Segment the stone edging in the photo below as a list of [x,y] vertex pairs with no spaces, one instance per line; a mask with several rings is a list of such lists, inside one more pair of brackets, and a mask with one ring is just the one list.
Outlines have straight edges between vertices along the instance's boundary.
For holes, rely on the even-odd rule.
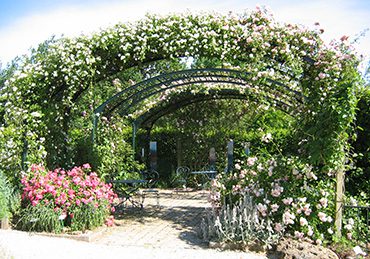
[[49,237],[65,238],[69,239],[73,239],[79,241],[91,242],[96,240],[104,235],[110,230],[105,225],[94,230],[89,230],[84,233],[75,233],[69,234],[65,233],[59,234],[43,232],[29,232],[30,235],[37,235]]

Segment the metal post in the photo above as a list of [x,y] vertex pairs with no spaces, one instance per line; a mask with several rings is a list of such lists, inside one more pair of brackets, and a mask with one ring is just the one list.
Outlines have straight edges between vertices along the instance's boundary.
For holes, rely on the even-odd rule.
[[248,157],[250,154],[250,142],[246,142],[244,145],[245,151],[245,153]]
[[150,154],[149,152],[150,158],[150,167],[151,171],[156,171],[157,169],[157,142],[155,141],[150,141]]
[[231,140],[228,142],[227,149],[227,161],[228,159],[227,167],[227,171],[228,173],[232,171],[233,169],[233,150],[234,144],[233,140]]
[[98,117],[99,115],[94,113],[93,116],[93,124],[91,137],[92,143],[92,147],[94,147],[96,134],[97,127],[98,121]]
[[216,164],[215,166],[216,158],[216,154],[215,149],[216,148],[212,147],[209,152],[209,156],[210,170],[213,171],[216,169]]
[[23,144],[23,148],[21,160],[21,167],[24,172],[26,169],[26,164],[28,153],[28,142],[26,138],[25,137],[24,135]]
[[133,122],[132,127],[133,132],[132,135],[132,147],[135,155],[136,145],[136,138],[137,130],[137,126],[135,122]]
[[141,161],[144,162],[145,162],[145,148],[141,148],[141,156],[140,154],[141,158]]

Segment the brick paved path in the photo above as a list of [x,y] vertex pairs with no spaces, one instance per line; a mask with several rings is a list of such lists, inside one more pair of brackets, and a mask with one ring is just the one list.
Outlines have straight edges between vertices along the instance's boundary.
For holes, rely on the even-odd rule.
[[159,190],[159,206],[157,206],[157,202],[155,194],[147,194],[144,203],[144,209],[128,207],[123,212],[119,211],[116,216],[116,226],[110,229],[107,234],[95,241],[100,244],[123,246],[140,246],[157,248],[161,247],[174,248],[178,247],[185,248],[201,248],[206,246],[198,236],[199,227],[202,219],[205,215],[205,207],[209,206],[207,201],[208,193],[205,191],[198,191],[178,192],[170,190]]
[[190,259],[194,258],[211,259],[255,259],[268,258],[263,254],[259,254],[236,251],[219,251],[215,249],[210,249],[198,238],[197,231],[200,227],[201,218],[205,213],[204,207],[208,206],[206,192],[189,192],[185,193],[160,190],[160,208],[156,206],[156,200],[153,196],[145,198],[144,209],[126,209],[123,214],[117,214],[117,225],[98,235],[94,241],[90,242],[79,241],[60,237],[46,236],[14,230],[0,230],[0,258],[13,259],[47,259],[52,258],[63,259],[67,258],[76,259],[128,258],[133,259]]

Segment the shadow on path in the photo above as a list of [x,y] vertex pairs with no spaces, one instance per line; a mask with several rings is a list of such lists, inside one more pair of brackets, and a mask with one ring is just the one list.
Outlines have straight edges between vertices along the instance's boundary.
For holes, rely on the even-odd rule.
[[128,206],[122,210],[117,210],[115,216],[116,222],[116,226],[112,228],[106,236],[98,240],[99,243],[118,245],[146,246],[159,247],[199,248],[206,248],[207,246],[200,237],[200,227],[202,219],[206,214],[205,207],[210,207],[207,201],[208,193],[205,191],[179,192],[168,190],[159,190],[159,202],[160,206],[157,206],[157,201],[154,195],[147,196],[144,202],[144,209]]

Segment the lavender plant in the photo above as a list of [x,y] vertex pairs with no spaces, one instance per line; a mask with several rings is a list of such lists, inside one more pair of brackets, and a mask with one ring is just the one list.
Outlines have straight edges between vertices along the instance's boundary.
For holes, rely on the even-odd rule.
[[238,243],[241,245],[258,245],[264,248],[271,248],[272,245],[276,244],[282,235],[283,231],[282,227],[280,231],[274,231],[272,223],[269,219],[265,219],[259,215],[256,205],[254,204],[252,196],[245,194],[242,199],[239,200],[235,203],[223,202],[221,207],[213,207],[208,210],[206,219],[203,219],[201,226],[202,237],[204,241],[213,241],[231,243]]

